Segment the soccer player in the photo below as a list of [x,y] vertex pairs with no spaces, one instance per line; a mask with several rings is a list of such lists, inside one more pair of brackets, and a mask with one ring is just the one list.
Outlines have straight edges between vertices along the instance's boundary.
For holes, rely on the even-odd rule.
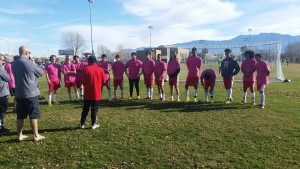
[[230,103],[234,100],[232,98],[232,94],[233,80],[235,75],[239,73],[240,69],[239,65],[238,64],[231,56],[231,49],[226,49],[224,50],[225,54],[225,57],[222,62],[221,65],[221,74],[223,78],[224,86],[227,92],[227,99],[225,103]]
[[186,92],[186,101],[189,101],[189,91],[188,87],[190,86],[194,86],[194,100],[196,103],[197,99],[197,89],[199,82],[199,71],[201,67],[202,63],[202,62],[201,58],[197,55],[197,50],[194,46],[192,49],[192,55],[188,57],[186,63],[188,70],[188,74],[186,80],[185,88]]
[[161,54],[158,54],[157,56],[157,60],[155,64],[154,70],[155,78],[155,82],[158,88],[159,96],[159,100],[163,101],[165,100],[164,87],[163,89],[164,81],[164,72],[166,71],[167,67],[166,68],[166,63],[163,61],[162,60]]
[[180,71],[180,63],[174,51],[171,51],[170,55],[170,59],[167,66],[167,73],[169,77],[170,93],[170,100],[172,101],[174,100],[173,95],[173,88],[175,88],[177,97],[176,96],[176,101],[180,101],[179,89],[178,87],[179,83],[179,79],[178,75]]
[[[10,81],[8,83],[9,90],[10,94],[13,98],[14,108],[13,107],[13,112],[16,112],[16,103],[14,95],[15,97],[15,80],[14,76],[12,72],[12,67],[11,69],[12,62],[10,62],[8,63],[4,66],[4,68],[9,75],[10,77]],[[14,60],[18,57],[16,56],[15,55]]]
[[[90,53],[86,53],[84,54],[85,56],[85,61],[83,61],[81,62],[79,67],[76,71],[80,72],[79,73],[79,78],[77,78],[79,82],[83,83],[82,82],[82,77],[83,79],[82,75],[83,77],[83,72],[85,68],[88,64],[88,58],[91,56]],[[84,92],[83,94],[83,91],[85,90],[81,90],[80,97],[81,95],[81,99],[83,99]]]
[[49,88],[48,93],[48,105],[51,105],[52,93],[54,90],[54,95],[53,100],[54,104],[57,103],[58,95],[58,89],[60,88],[61,82],[61,67],[60,65],[56,63],[56,55],[51,55],[49,59],[50,61],[50,63],[46,65],[45,69],[45,73]]
[[119,85],[121,92],[121,100],[125,99],[124,98],[123,81],[123,75],[125,70],[125,66],[123,62],[120,60],[120,56],[118,53],[115,57],[116,61],[112,64],[112,70],[114,78],[114,100],[117,100],[117,88]]
[[255,53],[251,50],[247,50],[246,52],[245,50],[245,59],[242,63],[241,66],[241,70],[243,74],[243,80],[242,78],[243,84],[243,98],[240,104],[244,104],[246,103],[247,93],[247,89],[249,88],[251,93],[252,99],[252,105],[255,105],[255,96],[254,87],[255,75],[254,73],[256,69],[256,65],[257,63],[255,59],[254,58]]
[[80,57],[76,55],[74,56],[73,57],[73,64],[76,70],[76,88],[77,90],[76,95],[79,95],[79,90],[80,92],[80,98],[83,99],[82,96],[83,98],[83,84],[81,79],[80,81],[81,72],[80,67],[81,63],[79,58]]
[[132,59],[128,61],[125,65],[125,73],[128,78],[129,78],[130,96],[129,100],[133,99],[132,98],[133,90],[133,86],[135,85],[137,95],[137,99],[140,99],[139,92],[139,83],[140,77],[142,73],[141,71],[140,73],[142,66],[142,62],[136,58],[136,54],[137,53],[133,52],[131,54]]
[[91,109],[91,117],[92,127],[90,128],[94,129],[98,128],[100,126],[97,122],[97,114],[99,107],[99,102],[101,99],[101,90],[102,86],[106,79],[105,74],[102,68],[98,67],[96,63],[97,61],[95,56],[92,56],[88,58],[88,62],[89,64],[84,70],[82,78],[84,83],[84,96],[83,107],[81,115],[81,119],[80,121],[79,128],[85,128],[85,123],[90,107]]
[[109,74],[110,68],[111,70],[110,64],[107,60],[107,58],[106,54],[102,54],[101,56],[101,60],[98,64],[98,66],[99,66],[104,70],[106,77],[106,81],[103,85],[101,90],[103,91],[103,86],[106,86],[108,91],[108,100],[111,101],[111,97],[110,82],[110,72]]
[[72,88],[74,88],[76,100],[79,100],[79,95],[77,91],[76,84],[76,69],[74,65],[72,63],[69,55],[66,55],[65,59],[65,63],[63,65],[62,72],[64,75],[64,80],[65,86],[67,89],[69,102],[70,104],[72,100],[71,89]]
[[205,101],[208,102],[208,89],[210,93],[210,101],[212,104],[214,95],[214,89],[216,77],[215,71],[211,69],[205,69],[201,74],[200,79],[202,87],[203,85],[204,91]]
[[265,108],[265,94],[264,92],[266,88],[266,85],[269,84],[269,79],[270,69],[268,65],[265,61],[262,60],[262,58],[261,54],[255,54],[255,58],[257,62],[256,67],[257,75],[256,77],[257,89],[260,93],[260,103],[259,107],[261,108]]
[[146,99],[151,100],[152,100],[153,94],[153,90],[152,86],[154,81],[154,69],[155,63],[153,59],[151,57],[151,52],[146,51],[146,58],[142,63],[142,70],[144,77],[144,83],[146,86],[146,91],[147,95]]

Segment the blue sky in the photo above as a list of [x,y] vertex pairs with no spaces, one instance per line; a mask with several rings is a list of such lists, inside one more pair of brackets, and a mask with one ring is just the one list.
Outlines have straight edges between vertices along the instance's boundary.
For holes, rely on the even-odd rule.
[[[126,48],[132,48],[145,47],[149,46],[149,32],[148,25],[153,25],[152,36],[152,46],[165,45],[202,39],[213,40],[219,40],[230,39],[241,34],[248,34],[248,29],[252,28],[252,34],[266,33],[271,32],[295,35],[300,35],[300,0],[190,0],[96,0],[92,7],[92,17],[94,40],[94,48],[101,44],[107,47],[114,52],[119,44]],[[7,53],[9,48],[9,54],[17,54],[17,50],[19,46],[27,44],[34,56],[47,56],[58,53],[58,49],[62,49],[61,40],[61,36],[64,32],[75,31],[83,35],[87,43],[88,51],[91,51],[90,38],[89,13],[89,5],[88,0],[0,0],[0,53]]]

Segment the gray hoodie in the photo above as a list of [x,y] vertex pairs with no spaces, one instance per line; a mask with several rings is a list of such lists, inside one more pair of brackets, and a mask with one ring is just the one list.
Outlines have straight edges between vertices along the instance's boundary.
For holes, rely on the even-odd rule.
[[7,96],[9,93],[8,82],[10,81],[10,77],[8,73],[5,70],[3,66],[0,66],[0,97]]

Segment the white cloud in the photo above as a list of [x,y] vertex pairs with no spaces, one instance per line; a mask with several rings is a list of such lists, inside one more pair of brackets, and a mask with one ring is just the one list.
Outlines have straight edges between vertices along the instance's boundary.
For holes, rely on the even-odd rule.
[[35,14],[40,13],[49,12],[49,10],[43,9],[43,10],[30,7],[26,7],[22,6],[24,7],[7,8],[0,8],[0,13],[10,14],[14,15],[27,14]]

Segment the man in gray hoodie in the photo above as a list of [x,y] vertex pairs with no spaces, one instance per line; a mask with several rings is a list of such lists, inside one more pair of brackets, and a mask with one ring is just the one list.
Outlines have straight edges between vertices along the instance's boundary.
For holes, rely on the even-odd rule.
[[0,134],[3,133],[9,132],[10,130],[4,126],[4,120],[3,122],[4,117],[4,113],[5,113],[8,107],[8,96],[9,92],[8,83],[10,81],[10,77],[9,75],[5,70],[3,65],[4,59],[4,55],[1,55],[0,53]]
[[17,124],[18,140],[21,141],[27,138],[22,132],[24,123],[24,119],[26,119],[29,115],[32,131],[33,129],[33,140],[36,141],[42,140],[46,137],[39,135],[38,130],[38,119],[40,118],[39,97],[40,92],[37,85],[37,78],[43,75],[43,70],[36,64],[35,64],[33,59],[30,55],[28,48],[24,46],[20,46],[19,51],[20,57],[12,63],[12,67],[13,73],[15,78],[16,90],[15,96],[17,104]]

